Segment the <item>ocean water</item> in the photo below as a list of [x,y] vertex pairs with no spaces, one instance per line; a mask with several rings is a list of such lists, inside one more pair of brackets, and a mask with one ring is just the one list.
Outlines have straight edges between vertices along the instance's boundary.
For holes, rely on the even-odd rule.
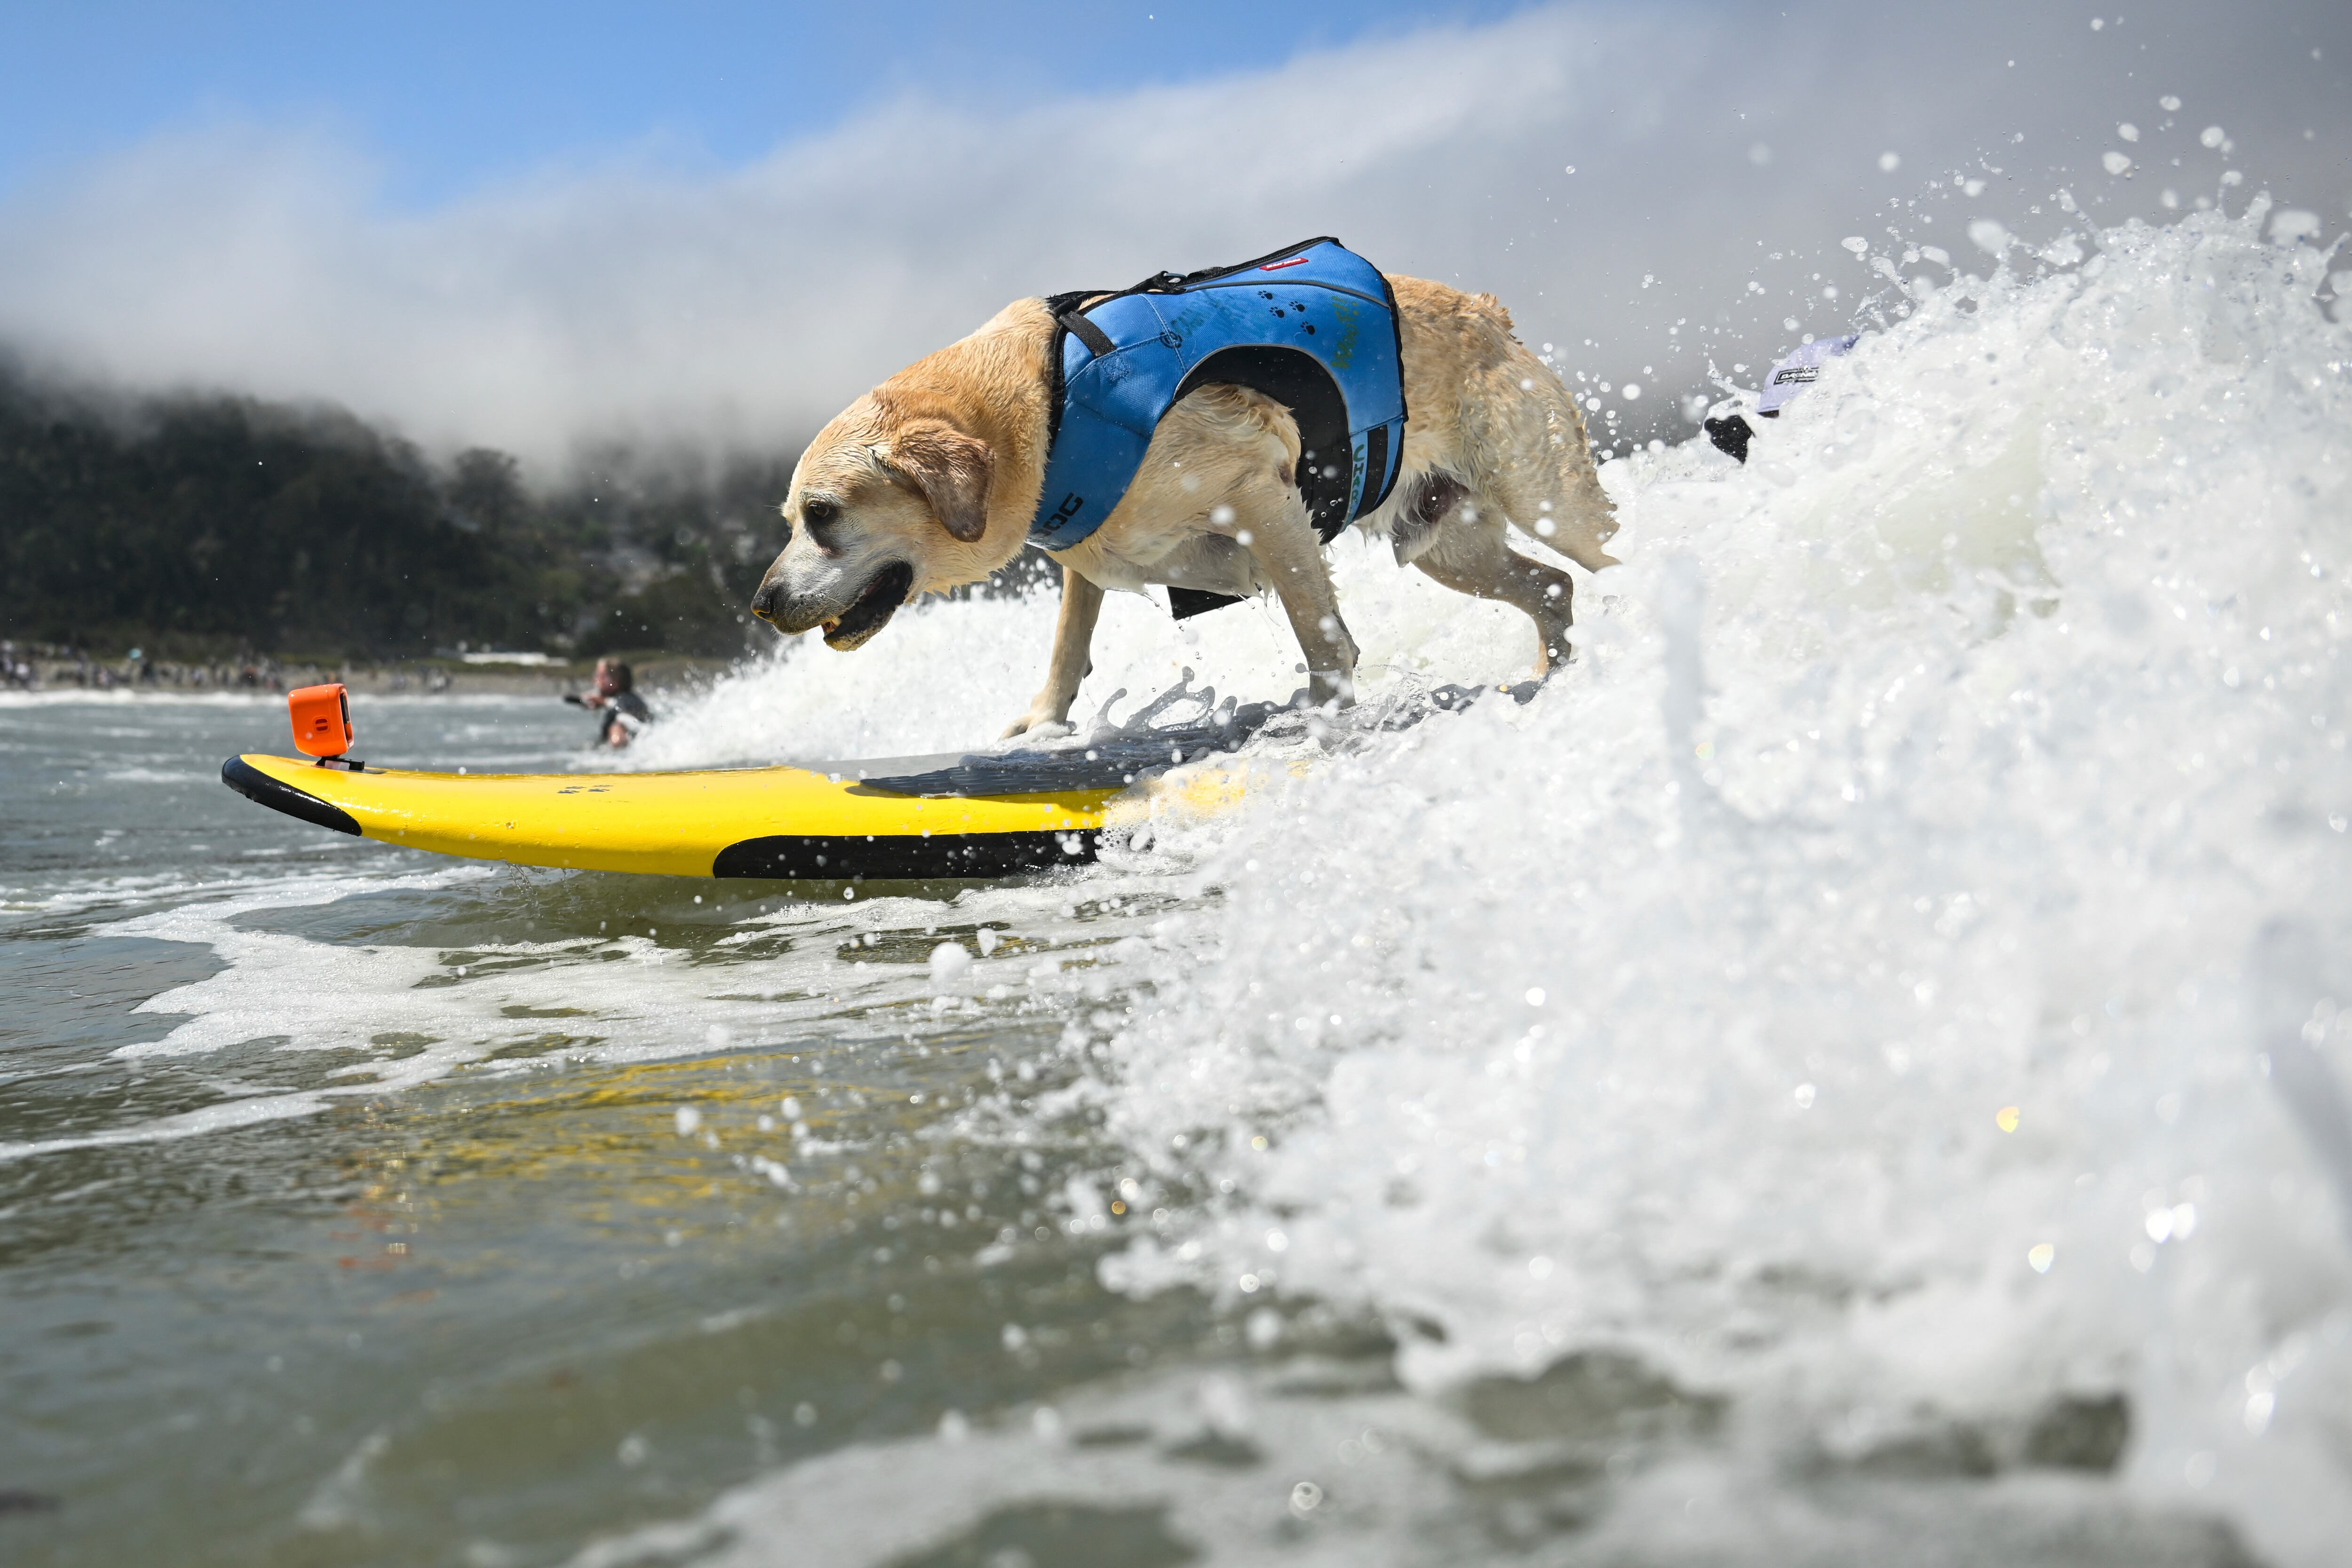
[[[2352,332],[2318,302],[2332,260],[2250,212],[2098,232],[1930,280],[1733,464],[1700,442],[1610,463],[1625,565],[1581,583],[1580,659],[1524,705],[1493,697],[1396,734],[1296,725],[1251,745],[1260,787],[1213,817],[1167,808],[1087,872],[991,887],[712,883],[478,867],[339,838],[257,810],[214,781],[230,750],[282,747],[270,703],[9,698],[0,720],[12,816],[0,866],[0,1556],[21,1563],[1053,1565],[1263,1563],[2328,1564],[2352,1529]],[[682,766],[939,750],[993,733],[1040,680],[1051,613],[1001,601],[918,609],[853,656],[798,645],[676,706],[625,759],[582,753],[579,714],[519,699],[386,700],[356,715],[371,759],[482,768]],[[1535,637],[1515,612],[1458,600],[1349,539],[1334,562],[1372,697],[1525,676]],[[1110,604],[1080,717],[1115,725],[1179,682],[1262,700],[1301,684],[1277,612],[1248,605],[1182,624],[1126,598]]]

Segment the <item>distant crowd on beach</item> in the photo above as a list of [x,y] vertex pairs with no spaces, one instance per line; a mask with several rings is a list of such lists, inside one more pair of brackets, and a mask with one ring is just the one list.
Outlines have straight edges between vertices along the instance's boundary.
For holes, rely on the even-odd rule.
[[[192,692],[283,692],[292,687],[334,681],[355,682],[355,671],[314,663],[286,664],[269,655],[256,655],[230,661],[173,661],[152,659],[136,647],[118,660],[102,660],[69,644],[20,643],[0,639],[0,689],[25,691],[71,689],[103,691],[118,689]],[[454,684],[449,673],[436,668],[396,668],[373,672],[377,688],[391,692],[446,693]]]

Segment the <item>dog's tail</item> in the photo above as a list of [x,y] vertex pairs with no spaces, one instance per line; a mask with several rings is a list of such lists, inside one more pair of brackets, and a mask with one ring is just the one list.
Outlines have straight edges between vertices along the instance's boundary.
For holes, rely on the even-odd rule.
[[1536,477],[1537,493],[1505,497],[1505,505],[1514,521],[1591,571],[1618,563],[1603,548],[1619,528],[1612,502],[1601,484],[1582,413],[1574,394],[1556,372],[1514,338],[1512,371],[1520,391],[1516,446],[1524,456],[1532,451],[1536,460],[1525,465]]
[[1434,524],[1456,497],[1432,489],[1430,475],[1463,486],[1480,506],[1497,507],[1511,522],[1591,570],[1617,563],[1602,548],[1618,529],[1614,508],[1598,476],[1581,411],[1568,385],[1516,336],[1509,311],[1491,294],[1469,294],[1427,280],[1397,276],[1390,280],[1399,298],[1409,371],[1417,353],[1427,368],[1413,388],[1416,407],[1431,402],[1422,413],[1420,467],[1391,505],[1401,562],[1425,549]]

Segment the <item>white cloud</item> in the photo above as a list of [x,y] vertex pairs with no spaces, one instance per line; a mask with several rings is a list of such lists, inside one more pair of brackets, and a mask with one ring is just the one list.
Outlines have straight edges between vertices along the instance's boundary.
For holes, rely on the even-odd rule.
[[[1345,47],[1207,82],[990,110],[949,110],[911,98],[716,177],[646,162],[555,170],[421,213],[390,209],[370,156],[314,128],[217,124],[163,137],[0,202],[0,337],[63,369],[139,385],[196,383],[339,401],[436,445],[487,441],[555,465],[583,438],[629,436],[763,446],[796,440],[874,379],[973,326],[1009,298],[1242,257],[1312,233],[1334,232],[1382,265],[1501,294],[1530,339],[1560,341],[1573,364],[1676,388],[1698,383],[1709,345],[1725,364],[1769,351],[1792,300],[1808,330],[1829,330],[1872,282],[1839,236],[1885,234],[1887,197],[1948,193],[1904,225],[1932,242],[1993,214],[2027,233],[2059,225],[2024,212],[2047,193],[2042,168],[2082,164],[2082,148],[2142,103],[2150,68],[2283,162],[2253,172],[2325,210],[2345,204],[2324,155],[2346,145],[2345,103],[2303,101],[2292,133],[2265,136],[2266,83],[2216,80],[2214,18],[2136,14],[2137,57],[2017,3],[1952,17],[1842,5],[1794,8],[1791,19],[1700,6],[1571,6]],[[2210,181],[2221,161],[2180,128],[2147,131],[2147,157],[2189,154],[2184,183]],[[1949,172],[2003,169],[1981,202],[1950,193]],[[2308,31],[2346,30],[2323,5],[2300,7]],[[1903,176],[1878,168],[1885,146],[1905,148]],[[1829,306],[1811,273],[1845,287]],[[1698,340],[1719,320],[1737,339]]]

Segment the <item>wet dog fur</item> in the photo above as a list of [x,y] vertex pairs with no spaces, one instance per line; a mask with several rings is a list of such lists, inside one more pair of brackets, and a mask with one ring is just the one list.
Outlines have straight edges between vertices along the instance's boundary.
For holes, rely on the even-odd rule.
[[[853,650],[872,638],[913,597],[981,580],[1019,555],[1038,506],[1048,444],[1048,362],[1055,325],[1041,299],[1013,302],[972,335],[917,361],[859,398],[822,430],[802,458],[782,509],[789,536],[752,600],[753,612],[788,634],[821,627],[830,647]],[[1391,540],[1396,559],[1456,591],[1514,604],[1536,622],[1538,674],[1568,657],[1574,584],[1568,572],[1510,549],[1506,530],[1515,524],[1591,571],[1615,563],[1602,549],[1617,528],[1574,400],[1555,374],[1514,337],[1508,312],[1493,298],[1402,276],[1390,278],[1398,302],[1408,416],[1400,476],[1388,500],[1356,526]],[[1311,702],[1348,702],[1358,658],[1294,472],[1302,452],[1296,423],[1284,406],[1248,387],[1201,386],[1162,417],[1127,494],[1093,536],[1053,555],[1063,570],[1063,599],[1045,685],[1005,734],[1065,723],[1090,664],[1087,652],[1105,592],[1158,583],[1236,595],[1275,593],[1307,658]]]

